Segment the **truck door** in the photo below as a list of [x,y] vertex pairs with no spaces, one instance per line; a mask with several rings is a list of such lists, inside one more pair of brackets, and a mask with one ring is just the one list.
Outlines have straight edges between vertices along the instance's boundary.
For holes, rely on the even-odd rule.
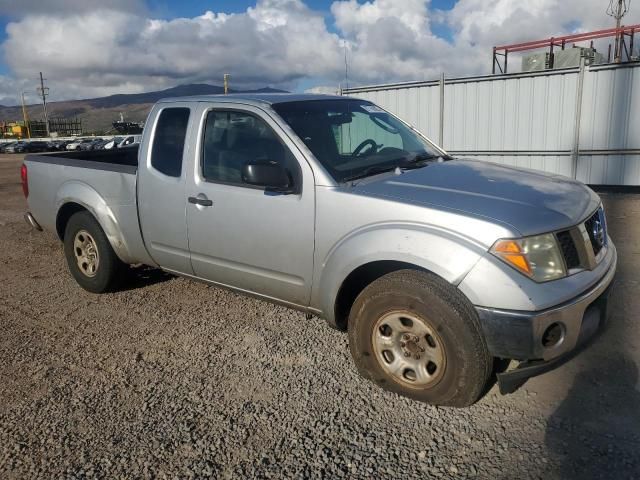
[[[275,121],[258,107],[219,105],[211,107],[204,105],[200,116],[199,138],[193,175],[188,184],[187,218],[192,266],[197,276],[217,283],[297,305],[308,305],[313,269],[315,207],[313,173],[305,159]],[[296,189],[295,193],[276,193],[243,182],[242,170],[246,162],[277,162],[289,171]]]
[[149,118],[149,131],[145,132],[145,139],[141,146],[138,174],[137,195],[140,226],[146,247],[151,257],[162,267],[182,273],[192,274],[187,237],[185,180],[187,175],[186,160],[189,156],[191,142],[186,141],[189,124],[193,117],[190,107],[185,103],[159,104]]

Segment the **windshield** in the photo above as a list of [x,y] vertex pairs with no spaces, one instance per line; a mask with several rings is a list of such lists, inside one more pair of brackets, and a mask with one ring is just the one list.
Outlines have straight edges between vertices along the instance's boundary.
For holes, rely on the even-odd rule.
[[401,167],[411,168],[418,163],[439,158],[443,154],[403,123],[388,113],[371,103],[363,100],[314,100],[312,101],[289,102],[272,105],[278,114],[286,121],[338,183]]

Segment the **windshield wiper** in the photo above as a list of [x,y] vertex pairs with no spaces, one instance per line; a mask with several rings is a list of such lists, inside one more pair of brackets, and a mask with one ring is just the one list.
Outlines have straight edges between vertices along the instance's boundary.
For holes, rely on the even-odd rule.
[[399,166],[396,163],[391,165],[375,165],[367,168],[357,173],[343,178],[341,181],[346,182],[367,177],[372,175],[386,172],[394,170]]
[[384,165],[375,165],[367,168],[355,174],[343,178],[342,181],[346,182],[367,177],[372,175],[386,172],[394,170],[398,168],[402,170],[407,170],[421,168],[443,157],[437,155],[424,152],[424,153],[413,154],[394,160],[393,163]]
[[402,158],[398,166],[402,169],[407,169],[420,168],[431,162],[436,161],[441,158],[443,158],[438,155],[426,153],[412,154],[406,157]]

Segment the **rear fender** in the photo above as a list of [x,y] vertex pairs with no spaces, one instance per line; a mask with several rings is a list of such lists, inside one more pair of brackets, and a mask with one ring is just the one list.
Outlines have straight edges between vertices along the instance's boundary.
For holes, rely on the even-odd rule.
[[83,207],[91,213],[98,222],[102,228],[117,256],[125,263],[131,264],[136,262],[132,255],[120,228],[117,219],[112,210],[107,204],[104,198],[95,190],[87,184],[75,181],[70,181],[63,184],[56,195],[55,202],[56,218],[64,204],[74,203]]

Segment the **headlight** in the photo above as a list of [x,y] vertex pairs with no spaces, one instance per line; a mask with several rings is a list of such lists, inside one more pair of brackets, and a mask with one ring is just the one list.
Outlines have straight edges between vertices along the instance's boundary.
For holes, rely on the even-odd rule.
[[555,237],[552,233],[518,239],[503,239],[496,242],[491,249],[492,253],[509,265],[537,282],[544,282],[561,278],[566,276],[566,270],[562,254]]

